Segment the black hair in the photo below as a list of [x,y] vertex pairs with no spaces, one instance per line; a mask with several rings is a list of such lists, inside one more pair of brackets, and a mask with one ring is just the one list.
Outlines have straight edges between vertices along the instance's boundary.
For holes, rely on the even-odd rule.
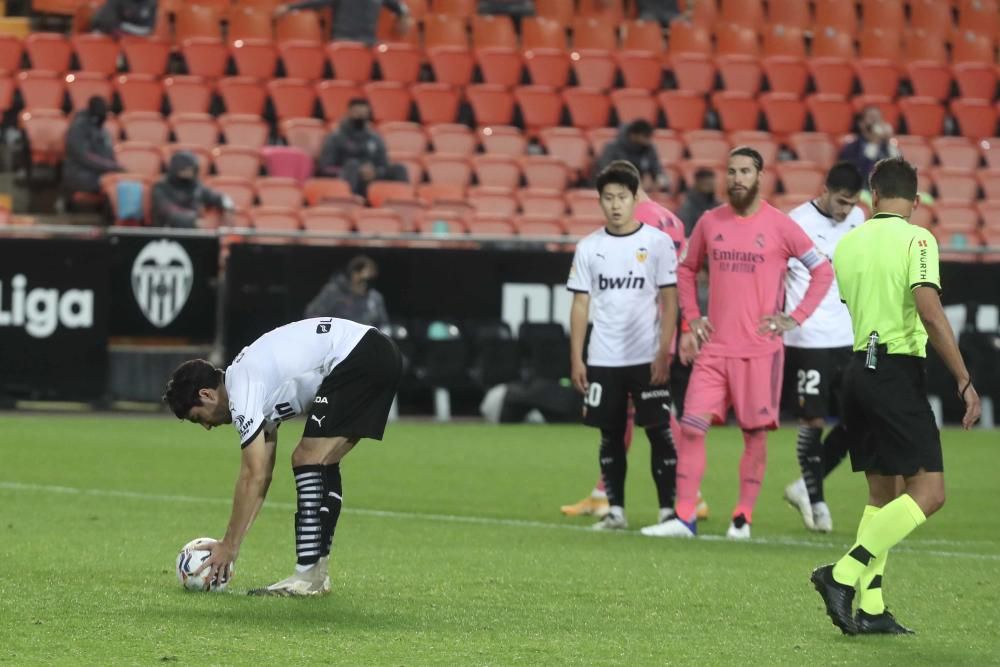
[[609,165],[601,171],[596,180],[596,189],[599,194],[603,193],[604,188],[609,184],[618,184],[624,186],[631,192],[633,196],[637,194],[639,186],[639,180],[638,171],[633,167],[629,169]]
[[191,408],[203,405],[199,393],[201,389],[216,389],[224,382],[224,372],[203,359],[195,359],[184,362],[174,370],[168,383],[162,399],[170,408],[179,419],[186,419]]
[[730,150],[729,157],[744,156],[749,157],[753,162],[758,172],[763,170],[764,166],[764,161],[762,155],[756,150],[748,146],[739,146]]
[[369,267],[377,271],[377,265],[368,255],[357,255],[350,260],[347,265],[347,271],[349,275],[352,275],[358,273],[364,269]]
[[614,160],[607,165],[605,169],[618,169],[631,172],[635,174],[636,178],[641,180],[641,175],[637,167],[632,163],[627,160]]
[[694,178],[696,180],[700,180],[716,176],[714,170],[708,168],[700,167],[695,171]]
[[849,162],[841,161],[834,165],[829,171],[826,178],[825,183],[826,188],[831,192],[846,192],[851,196],[857,194],[863,187],[864,183],[862,175],[855,165]]
[[893,199],[897,198],[912,201],[916,199],[918,186],[917,169],[901,157],[894,157],[881,160],[875,165],[870,177],[870,189],[882,199]]
[[638,119],[629,123],[626,127],[626,134],[629,135],[637,134],[646,137],[650,137],[653,132],[653,127],[646,119]]
[[349,100],[348,105],[349,109],[351,107],[363,105],[366,106],[370,106],[368,99],[363,97],[354,97]]

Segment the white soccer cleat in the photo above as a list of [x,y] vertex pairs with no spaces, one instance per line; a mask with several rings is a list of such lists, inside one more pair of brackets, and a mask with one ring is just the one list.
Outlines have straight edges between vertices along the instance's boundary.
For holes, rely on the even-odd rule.
[[799,512],[806,528],[810,530],[815,530],[813,515],[813,508],[810,502],[807,488],[803,479],[799,479],[786,486],[784,492],[784,498],[787,503]]
[[745,516],[741,515],[734,517],[726,534],[727,539],[740,540],[749,540],[751,536],[751,530],[750,523],[746,521]]
[[608,513],[599,521],[591,526],[592,530],[599,531],[610,531],[625,530],[628,526],[626,518],[622,515],[614,513]]
[[650,526],[643,527],[640,531],[642,535],[652,537],[696,538],[696,530],[683,521],[677,518],[670,519]]
[[833,531],[832,518],[829,508],[825,502],[818,502],[811,505],[813,521],[814,526],[812,530],[823,533],[829,533]]
[[303,572],[297,572],[291,576],[265,588],[252,589],[247,593],[252,596],[297,597],[308,597],[328,594],[331,589],[330,580],[324,564],[318,564]]

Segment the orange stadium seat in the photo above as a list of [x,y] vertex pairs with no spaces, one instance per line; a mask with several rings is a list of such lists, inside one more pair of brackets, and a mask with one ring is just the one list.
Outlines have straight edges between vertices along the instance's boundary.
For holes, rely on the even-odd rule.
[[762,77],[761,60],[755,56],[737,55],[724,56],[717,57],[716,64],[723,82],[723,86],[726,91],[755,95],[759,92]]
[[517,160],[511,157],[502,155],[483,154],[472,157],[472,164],[478,183],[482,186],[496,187],[514,189],[519,186],[521,178],[521,167]]
[[855,57],[855,49],[853,37],[849,34],[830,27],[826,27],[815,30],[810,54],[814,58],[840,58],[849,60]]
[[803,131],[806,123],[806,107],[797,95],[790,93],[773,92],[761,95],[759,101],[770,131],[779,135],[787,135]]
[[476,15],[476,0],[432,0],[430,8],[432,12],[463,17],[467,18]]
[[276,115],[279,121],[294,118],[312,118],[317,98],[314,86],[306,80],[289,78],[280,78],[268,81],[266,88]]
[[227,113],[255,115],[259,116],[263,114],[267,96],[267,92],[263,85],[254,78],[246,77],[228,77],[220,80],[217,85],[224,106]]
[[171,76],[163,79],[163,87],[171,113],[186,112],[208,113],[213,95],[211,88],[200,77],[190,76]]
[[960,203],[940,203],[935,205],[934,210],[937,223],[937,229],[952,232],[974,233],[978,230],[980,219],[979,214],[973,206]]
[[938,0],[910,0],[910,26],[915,29],[921,30],[944,37],[952,30],[954,23],[951,12],[951,3]]
[[518,156],[524,154],[527,146],[527,139],[518,128],[509,126],[496,125],[481,128],[479,135],[480,141],[486,153],[491,154]]
[[510,88],[520,83],[523,64],[523,56],[519,50],[505,47],[476,48],[474,55],[484,80],[488,84],[495,84]]
[[212,153],[215,170],[219,175],[238,176],[250,179],[256,179],[260,172],[261,160],[259,150],[245,147],[223,145],[213,149]]
[[657,98],[666,117],[668,128],[681,131],[699,129],[703,127],[707,106],[704,96],[691,91],[677,90],[668,90],[660,93]]
[[388,209],[373,209],[359,208],[354,211],[355,227],[360,234],[384,236],[398,235],[405,231],[403,220],[399,213]]
[[839,136],[850,132],[853,121],[853,110],[850,102],[841,96],[826,94],[815,94],[807,97],[805,101],[817,131]]
[[462,47],[454,47],[443,46],[429,49],[427,54],[436,82],[454,86],[464,86],[470,83],[476,63],[473,53]]
[[905,32],[903,38],[903,59],[905,62],[923,60],[942,63],[948,62],[948,56],[944,38],[936,33],[912,29]]
[[953,98],[950,104],[950,109],[958,124],[961,136],[977,140],[982,138],[996,136],[998,113],[998,109],[990,102],[984,100],[957,98]]
[[207,113],[191,112],[179,112],[171,115],[168,120],[172,131],[178,142],[214,146],[219,142],[219,129],[214,117]]
[[319,80],[323,77],[326,66],[326,60],[323,48],[319,43],[301,40],[287,40],[278,42],[277,46],[279,55],[285,69],[287,76],[312,81]]
[[838,152],[836,147],[827,134],[820,132],[793,133],[789,138],[789,143],[796,156],[797,160],[801,162],[809,161],[817,164],[824,168],[828,168],[833,165],[837,158]]
[[12,73],[20,69],[23,52],[24,48],[21,39],[15,36],[7,34],[0,34],[0,72]]
[[270,40],[258,39],[241,39],[232,43],[230,47],[230,54],[234,62],[239,75],[254,78],[262,81],[267,80],[275,75],[278,59],[278,53],[276,47]]
[[63,35],[59,33],[39,32],[33,32],[25,37],[23,43],[26,52],[32,69],[61,73],[65,72],[69,69],[73,48],[69,40]]
[[216,79],[225,75],[230,52],[220,39],[213,37],[190,37],[180,42],[182,55],[190,74],[208,79]]
[[728,156],[731,146],[729,141],[723,132],[716,130],[692,130],[684,133],[683,139],[691,159],[702,160],[724,161]]
[[355,83],[333,80],[319,81],[315,88],[325,119],[332,122],[339,122],[345,114],[350,100],[357,98],[362,98],[366,96]]
[[156,145],[147,142],[125,141],[115,146],[116,161],[128,172],[156,178],[162,172],[162,154]]
[[300,213],[303,229],[310,232],[343,233],[350,233],[354,227],[353,217],[350,211],[338,207],[321,206],[303,209]]
[[758,34],[754,29],[734,24],[724,24],[716,27],[716,51],[718,55],[742,55],[755,57],[760,55],[760,47]]
[[475,121],[478,126],[495,125],[508,125],[513,121],[514,103],[514,97],[506,87],[494,84],[473,84],[466,89],[466,95],[475,117]]
[[169,126],[163,116],[157,112],[145,111],[130,111],[121,114],[118,118],[126,140],[144,142],[159,145],[167,143],[170,132]]
[[475,49],[487,48],[495,48],[518,49],[519,45],[517,34],[514,28],[513,22],[509,16],[501,15],[487,15],[481,16],[477,15],[472,17],[472,42]]
[[374,120],[378,123],[393,120],[409,120],[412,97],[410,91],[403,85],[395,82],[385,81],[369,82],[363,86],[364,93],[370,103]]
[[171,48],[171,44],[167,40],[157,37],[141,37],[123,36],[118,39],[127,64],[128,71],[135,74],[148,74],[158,76],[162,76],[166,71]]
[[826,173],[821,167],[811,162],[805,162],[783,161],[776,164],[776,170],[787,195],[800,195],[804,198],[815,197],[821,192]]
[[979,169],[975,173],[978,183],[983,192],[986,201],[995,202],[1000,202],[1000,170],[994,169]]
[[812,21],[808,4],[798,0],[769,0],[768,7],[767,24],[772,25],[780,25],[805,30],[811,27]]
[[115,88],[124,111],[160,111],[162,106],[164,93],[162,84],[154,75],[129,74],[117,77],[115,81]]
[[429,154],[423,157],[423,164],[431,183],[457,185],[465,187],[471,182],[472,168],[468,158],[461,156],[444,156]]
[[411,90],[421,121],[426,124],[433,123],[447,123],[456,122],[460,98],[458,91],[450,85],[439,83],[421,83],[412,85]]
[[104,99],[110,105],[113,95],[113,90],[111,84],[103,74],[78,72],[65,75],[65,87],[70,99],[71,106],[74,111],[86,108],[90,98],[94,96],[98,96]]
[[302,192],[308,206],[318,206],[327,204],[352,202],[357,205],[358,201],[346,181],[334,178],[313,178],[305,181],[302,186]]
[[714,61],[707,56],[699,54],[678,54],[671,57],[670,63],[678,89],[704,95],[710,92],[714,87],[716,72]]
[[62,78],[55,72],[32,70],[24,70],[17,75],[18,87],[26,110],[54,109],[61,110],[65,91],[65,84]]
[[385,181],[374,181],[369,186],[366,194],[370,204],[375,207],[379,207],[385,205],[391,200],[412,200],[416,198],[414,185],[407,182]]
[[996,39],[998,32],[998,7],[995,0],[961,0],[958,10],[959,17],[957,27],[960,32],[969,31],[977,33],[992,39]]
[[277,42],[300,41],[318,44],[324,42],[326,38],[317,13],[313,11],[291,11],[277,19],[274,26],[275,38]]
[[378,127],[378,131],[386,145],[387,150],[391,153],[423,154],[427,149],[427,138],[422,125],[415,123],[394,121],[382,124]]
[[466,196],[477,216],[513,217],[516,213],[518,206],[513,190],[503,187],[481,186],[470,187]]
[[952,62],[957,63],[969,62],[996,63],[996,44],[993,37],[970,31],[966,31],[952,41]]
[[533,85],[539,85],[560,88],[567,84],[571,61],[569,53],[561,49],[538,48],[525,51],[524,56],[524,61]]
[[723,130],[729,132],[739,130],[756,130],[758,126],[758,121],[760,110],[758,102],[752,95],[745,93],[725,91],[720,91],[712,94],[712,104],[719,116],[720,124]]
[[565,193],[565,199],[573,217],[595,217],[603,219],[603,212],[600,206],[598,193],[592,189],[587,189],[576,189],[570,190]]
[[900,72],[898,67],[893,61],[882,59],[869,59],[863,58],[854,62],[854,71],[860,83],[863,94],[882,95],[892,98],[896,97],[899,84]]
[[952,82],[951,77],[951,70],[947,64],[927,61],[916,61],[906,64],[907,73],[914,90],[914,95],[930,98],[940,101],[947,99],[950,95]]
[[[302,227],[300,215],[297,209],[282,207],[261,206],[249,210],[250,219],[254,228],[263,231],[299,231]],[[266,242],[268,239],[257,239]]]
[[518,191],[518,200],[522,213],[527,216],[550,217],[561,217],[565,214],[566,208],[565,200],[562,194],[550,190],[525,188]]
[[653,135],[652,140],[662,164],[665,165],[671,165],[683,159],[684,153],[684,142],[681,136],[677,133],[671,130],[661,129],[655,129]]
[[708,56],[714,55],[710,32],[703,26],[694,24],[681,20],[676,19],[670,23],[670,38],[668,42],[669,53],[672,57],[682,53],[690,53]]
[[522,22],[521,31],[522,48],[526,50],[533,49],[549,48],[567,50],[567,43],[564,23],[558,23],[553,20],[539,16],[525,18]]
[[807,63],[818,93],[842,96],[849,96],[853,88],[855,74],[850,61],[841,58],[819,57],[808,60]]
[[466,225],[470,234],[497,236],[513,236],[515,232],[514,226],[510,219],[500,218],[474,218],[467,221]]
[[389,44],[379,44],[375,50],[375,56],[382,74],[383,80],[408,84],[418,82],[422,58],[420,50],[413,45],[404,43],[391,43]]
[[798,58],[806,58],[805,38],[801,29],[779,24],[769,27],[764,33],[763,50],[764,56],[784,56]]
[[661,55],[665,49],[662,29],[658,23],[651,21],[635,20],[624,22],[619,26],[622,34],[622,42],[621,46],[622,50],[645,51]]
[[218,9],[206,5],[182,3],[175,15],[175,41],[182,44],[187,40],[193,38],[208,38],[221,41],[222,37],[221,24],[221,18]]
[[538,16],[553,20],[557,23],[563,25],[569,25],[576,13],[575,0],[535,0],[536,14]]
[[32,164],[43,164],[54,165],[60,163],[64,155],[65,139],[69,121],[59,110],[42,108],[35,110],[28,108],[19,115],[19,122],[27,137],[31,155]]
[[440,46],[452,46],[469,48],[469,44],[466,29],[467,21],[462,17],[442,14],[428,14],[424,19],[423,25],[424,29],[424,46],[428,49]]
[[952,70],[953,76],[957,83],[959,91],[961,97],[967,99],[979,99],[989,101],[994,99],[997,86],[997,74],[996,67],[990,63],[966,62],[953,65]]
[[608,126],[611,104],[609,98],[601,90],[576,87],[562,90],[562,96],[570,115],[572,126],[583,129]]
[[[589,49],[575,50],[569,54],[570,60],[578,85],[586,87],[607,90],[613,87],[618,71],[618,67],[610,51]],[[656,65],[660,67],[658,59]]]
[[326,44],[326,53],[333,70],[334,78],[359,83],[364,83],[370,81],[375,57],[371,48],[361,42],[339,41],[334,41]]
[[514,89],[514,96],[520,109],[525,126],[529,133],[535,133],[540,128],[560,125],[563,105],[562,99],[554,89],[542,86],[520,86]]
[[242,5],[233,5],[228,12],[228,24],[227,39],[231,44],[243,40],[263,40],[269,42],[273,40],[273,29],[272,12],[252,6]]
[[978,148],[971,140],[961,137],[937,137],[932,139],[930,143],[937,158],[942,167],[955,168],[969,170],[974,170],[978,168],[980,160],[980,154]]
[[902,156],[919,170],[925,170],[930,168],[934,161],[934,151],[927,139],[921,136],[903,135],[897,135],[892,140]]
[[556,156],[546,155],[529,155],[522,158],[521,166],[527,186],[531,188],[552,190],[561,192],[567,187],[571,175],[569,166]]
[[218,117],[218,124],[227,145],[254,149],[258,150],[266,145],[270,131],[268,125],[258,115],[250,114],[227,114]]
[[315,159],[319,156],[323,144],[328,133],[322,120],[314,118],[293,118],[280,121],[280,133],[289,146],[295,147],[303,151]]
[[805,60],[796,57],[784,56],[770,56],[763,59],[762,64],[769,86],[772,92],[790,93],[800,97],[804,94],[809,81],[809,71]]
[[852,36],[856,34],[857,30],[858,19],[854,2],[845,2],[841,0],[815,0],[815,17],[814,24],[817,30],[832,28],[838,31]]
[[906,21],[904,13],[903,3],[898,0],[862,0],[862,17],[865,24],[883,26],[889,29],[897,29],[905,25]]
[[901,57],[902,49],[901,32],[897,29],[887,29],[876,26],[866,26],[859,39],[859,54],[862,59],[879,59],[897,63]]
[[253,182],[248,179],[233,177],[216,176],[205,179],[206,185],[212,189],[229,196],[232,200],[237,211],[244,211],[253,207],[256,199],[256,193]]
[[976,198],[978,190],[978,184],[974,172],[968,170],[943,167],[935,167],[930,170],[931,179],[936,191],[936,202],[972,203]]
[[81,71],[98,73],[109,77],[117,71],[120,52],[118,43],[109,36],[97,33],[74,34],[71,38],[72,48],[76,53],[80,66]]
[[450,123],[443,123],[427,126],[427,132],[436,153],[456,155],[471,155],[476,152],[477,142],[476,137],[468,127],[462,124]]
[[519,235],[524,236],[554,237],[565,235],[565,230],[561,220],[550,219],[546,218],[537,218],[530,216],[519,216],[514,219],[515,227]]
[[598,18],[586,16],[577,16],[572,20],[573,49],[594,49],[610,51],[618,50],[617,24],[611,24]]
[[717,19],[719,23],[727,23],[737,25],[755,30],[759,30],[765,22],[763,3],[759,0],[721,0],[720,12]]
[[647,90],[625,88],[612,91],[610,97],[620,125],[638,119],[642,119],[647,121],[652,125],[656,126],[659,109],[655,100]]
[[930,138],[943,134],[945,111],[943,106],[936,100],[932,98],[912,97],[903,97],[899,102],[900,109],[907,126],[909,134],[922,136]]
[[463,202],[465,199],[466,187],[461,185],[449,184],[443,184],[426,183],[417,186],[416,191],[418,199],[429,206],[435,205],[441,202]]
[[13,103],[14,92],[16,87],[13,80],[6,76],[0,73],[0,113],[4,113],[10,109]]

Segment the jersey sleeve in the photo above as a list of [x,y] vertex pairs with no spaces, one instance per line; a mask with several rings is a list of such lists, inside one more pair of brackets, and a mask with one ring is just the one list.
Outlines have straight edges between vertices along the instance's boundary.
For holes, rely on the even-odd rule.
[[926,229],[918,228],[911,241],[909,249],[907,266],[908,270],[908,278],[911,290],[920,286],[927,286],[932,287],[941,292],[938,245],[932,234]]
[[656,271],[656,282],[658,288],[676,286],[677,282],[677,257],[673,240],[668,236],[664,235],[658,244],[657,262]]
[[813,241],[800,225],[788,217],[782,227],[784,242],[789,260],[796,259],[811,271],[819,264],[824,261],[824,257],[817,249]]
[[264,387],[261,382],[253,380],[246,368],[234,367],[227,375],[227,386],[233,423],[239,434],[241,448],[246,448],[265,426],[264,411]]
[[695,227],[682,252],[678,269],[678,287],[680,307],[683,316],[682,321],[687,322],[700,318],[701,314],[697,298],[697,275],[701,268],[706,246],[704,230],[706,225],[705,219],[708,214],[704,214],[699,220]]
[[574,292],[585,293],[590,293],[591,289],[591,279],[590,268],[588,262],[588,257],[587,246],[583,241],[577,244],[567,283],[567,289]]

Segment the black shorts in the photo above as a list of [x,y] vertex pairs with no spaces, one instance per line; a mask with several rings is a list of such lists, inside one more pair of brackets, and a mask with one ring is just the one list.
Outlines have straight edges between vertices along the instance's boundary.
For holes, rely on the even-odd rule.
[[635,409],[635,423],[642,428],[669,423],[671,400],[668,384],[651,385],[651,363],[625,367],[610,367],[588,366],[587,372],[589,387],[588,393],[584,397],[584,423],[589,426],[611,429],[624,428],[627,418],[628,400],[631,396]]
[[680,362],[679,356],[675,355],[672,359],[669,384],[674,407],[678,419],[684,415],[684,400],[693,368],[693,364],[685,365]]
[[831,348],[810,348],[786,347],[785,363],[789,370],[789,377],[794,380],[797,393],[797,416],[804,419],[822,418],[839,416],[844,371],[853,354],[851,347]]
[[910,476],[922,470],[926,472],[943,472],[943,463],[940,435],[928,400],[925,359],[906,355],[881,355],[875,372],[865,369],[863,353],[855,353],[848,364],[844,378],[842,416],[850,438],[850,451],[853,470],[890,476],[897,475]]
[[303,437],[317,438],[334,437],[382,439],[390,410],[402,373],[401,355],[394,342],[374,329],[366,333],[344,360],[334,368],[321,384],[308,415]]

